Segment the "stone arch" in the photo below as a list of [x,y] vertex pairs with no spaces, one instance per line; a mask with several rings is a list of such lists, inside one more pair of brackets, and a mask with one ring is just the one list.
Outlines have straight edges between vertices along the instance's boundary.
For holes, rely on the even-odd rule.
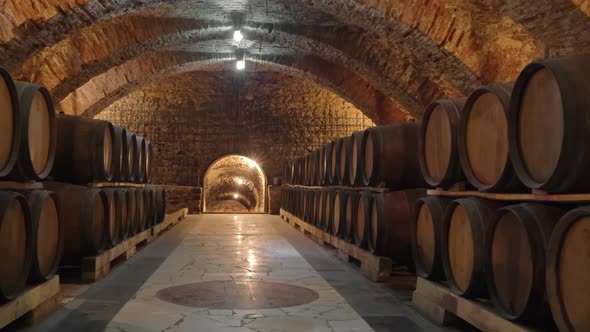
[[258,163],[249,157],[238,155],[227,155],[217,159],[208,167],[203,176],[203,212],[228,212],[222,208],[225,206],[222,202],[230,200],[238,201],[244,208],[242,211],[236,211],[232,209],[231,212],[265,212],[267,204],[266,200],[267,194],[267,178],[263,170]]
[[[93,117],[110,104],[146,83],[187,71],[192,71],[207,65],[235,60],[233,55],[211,59],[210,55],[206,54],[187,52],[168,52],[164,53],[152,53],[139,57],[96,77],[69,95],[58,104],[59,108],[66,113]],[[280,57],[258,58],[249,60],[266,64],[277,70],[287,72],[298,77],[311,80],[324,87],[334,92],[357,107],[376,123],[391,123],[405,121],[413,117],[398,106],[397,102],[387,97],[374,88],[371,84],[353,72],[345,68],[317,58],[284,56]]]

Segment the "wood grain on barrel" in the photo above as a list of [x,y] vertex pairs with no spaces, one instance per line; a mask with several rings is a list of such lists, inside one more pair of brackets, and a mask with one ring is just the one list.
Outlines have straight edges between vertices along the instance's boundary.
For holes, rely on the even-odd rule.
[[434,225],[431,212],[426,204],[421,204],[418,213],[416,229],[416,237],[418,252],[418,256],[420,260],[420,265],[427,273],[431,273],[435,257],[436,243]]
[[504,308],[513,313],[522,313],[528,304],[530,293],[533,287],[533,263],[534,259],[531,250],[531,244],[528,237],[527,232],[517,219],[513,213],[507,212],[501,218],[496,225],[492,235],[491,260],[492,267],[491,276],[494,280],[494,284],[498,299]]
[[[96,238],[98,243],[100,238],[104,238],[104,234],[109,230],[105,227],[106,223],[110,220],[109,217],[110,217],[109,213],[108,206],[106,206],[102,196],[97,194],[94,199],[93,206],[93,213],[90,217],[91,226],[90,227],[92,235]],[[86,220],[81,222],[87,222]]]
[[473,105],[468,117],[465,136],[466,149],[467,155],[471,169],[476,178],[482,183],[486,185],[492,185],[498,182],[504,170],[508,157],[509,146],[508,143],[508,129],[507,120],[503,106],[497,96],[492,93],[488,92],[479,96]]
[[60,260],[59,253],[60,229],[59,214],[57,205],[53,197],[49,196],[44,202],[40,214],[37,235],[37,239],[33,239],[37,242],[37,257],[39,264],[39,271],[43,276],[48,276],[52,273],[57,261]]
[[29,152],[34,171],[38,174],[42,173],[46,167],[50,154],[51,134],[51,119],[50,110],[47,104],[48,102],[45,97],[41,92],[37,91],[34,95],[29,112],[28,126],[28,132]]
[[365,174],[368,180],[372,177],[374,170],[374,154],[375,152],[373,146],[373,140],[372,135],[368,134],[366,137],[365,145],[363,146],[364,148],[364,154],[365,158],[364,163],[365,163],[364,168]]
[[11,293],[17,291],[24,286],[28,270],[24,271],[27,267],[27,260],[28,250],[27,245],[28,241],[26,217],[21,202],[16,199],[11,199],[0,221],[0,252],[5,255],[3,259],[0,259],[0,286],[2,290],[6,290]]
[[111,131],[105,129],[104,136],[103,160],[103,167],[107,174],[112,172],[111,171],[113,157],[112,152],[113,154],[113,148],[112,150],[113,143],[113,139]]
[[556,168],[561,153],[564,134],[564,116],[560,89],[554,76],[548,69],[543,68],[537,71],[531,78],[528,83],[522,99],[518,123],[518,142],[524,164],[531,178],[538,182],[544,182],[550,178]]
[[425,158],[427,170],[431,178],[437,181],[443,180],[449,165],[451,154],[452,145],[451,134],[452,136],[451,126],[446,113],[442,106],[438,105],[432,112],[429,118],[424,139]]
[[562,241],[562,246],[558,257],[559,261],[557,265],[559,282],[558,289],[561,296],[561,302],[574,331],[590,331],[590,285],[589,281],[590,271],[590,217],[586,216],[573,223],[565,235]]
[[334,201],[333,216],[333,234],[336,235],[340,234],[341,228],[340,230],[341,212],[341,204],[344,204],[341,202],[342,196],[339,192],[335,195]]
[[6,82],[3,78],[0,78],[0,171],[4,168],[9,160],[13,147],[14,137],[13,139],[14,131],[14,124],[13,103],[11,94]]
[[448,249],[449,262],[453,278],[457,287],[462,291],[466,290],[470,283],[474,265],[474,250],[473,235],[468,215],[466,209],[461,205],[457,205],[454,210],[451,217],[448,236]]
[[363,245],[366,238],[366,214],[365,210],[367,209],[366,204],[367,203],[364,197],[360,197],[357,207],[356,225],[354,226],[355,234],[355,243],[359,246]]

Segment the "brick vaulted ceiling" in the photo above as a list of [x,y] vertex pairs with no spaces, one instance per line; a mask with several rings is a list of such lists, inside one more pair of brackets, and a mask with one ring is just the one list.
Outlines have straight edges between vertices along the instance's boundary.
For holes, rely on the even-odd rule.
[[[314,81],[352,103],[378,124],[397,122],[419,117],[425,105],[437,98],[466,96],[477,85],[498,81],[513,81],[524,65],[537,58],[590,51],[590,0],[302,0],[52,0],[5,0],[0,15],[0,63],[12,71],[16,78],[45,84],[52,92],[61,110],[68,113],[92,116],[123,96],[148,83],[184,72],[200,70],[206,67],[221,68],[218,64],[235,60],[237,49],[243,49],[250,64],[263,64],[279,71]],[[232,39],[233,25],[242,21],[245,40],[237,44]]]

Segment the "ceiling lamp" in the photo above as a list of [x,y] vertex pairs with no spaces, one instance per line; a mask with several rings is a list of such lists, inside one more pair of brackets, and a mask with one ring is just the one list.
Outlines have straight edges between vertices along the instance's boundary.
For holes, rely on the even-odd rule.
[[244,70],[246,66],[245,61],[246,60],[238,60],[236,63],[236,69],[239,70]]
[[244,180],[242,178],[238,178],[240,179],[237,179],[237,183],[240,185],[243,185],[244,184]]
[[235,194],[233,195],[234,199],[238,199],[239,195],[238,197],[238,194]]
[[242,41],[244,37],[240,30],[235,30],[233,36],[234,41],[238,42]]

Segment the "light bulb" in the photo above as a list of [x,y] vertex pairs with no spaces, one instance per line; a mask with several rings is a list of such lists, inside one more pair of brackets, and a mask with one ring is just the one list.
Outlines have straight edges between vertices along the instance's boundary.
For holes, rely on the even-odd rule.
[[238,197],[238,194],[234,194],[233,197],[234,195],[234,199],[238,199],[239,195]]
[[238,42],[242,41],[244,37],[240,30],[235,30],[233,36],[234,41]]
[[240,178],[237,180],[237,182],[239,185],[243,185],[244,184],[244,180]]
[[237,70],[244,70],[246,65],[245,66],[245,61],[243,60],[239,60],[236,62],[236,66]]

